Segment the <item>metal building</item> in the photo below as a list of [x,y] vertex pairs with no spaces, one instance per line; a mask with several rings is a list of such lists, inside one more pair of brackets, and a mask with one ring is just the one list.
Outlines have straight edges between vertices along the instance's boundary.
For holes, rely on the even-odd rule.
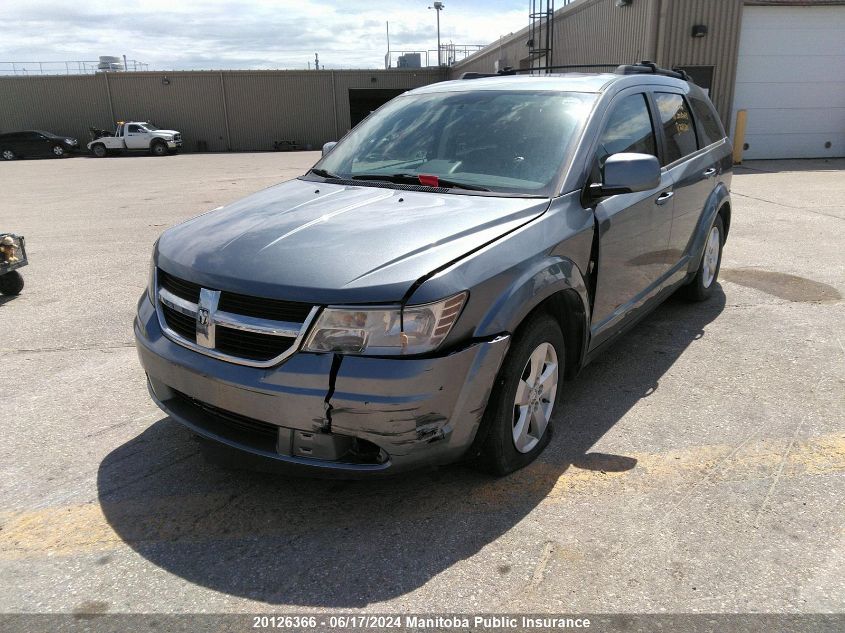
[[[685,68],[700,86],[707,88],[727,127],[733,128],[737,110],[746,111],[747,123],[744,138],[746,158],[788,158],[845,156],[845,0],[576,0],[553,13],[550,65],[591,64],[612,64],[647,59],[664,66]],[[531,68],[528,27],[496,42],[450,69],[452,78],[468,71],[490,72],[507,67]]]
[[0,77],[0,131],[41,128],[86,139],[88,126],[107,128],[117,120],[141,119],[182,131],[186,150],[272,150],[274,141],[289,140],[314,147],[337,139],[379,105],[408,89],[459,76],[467,71],[490,72],[507,67],[536,66],[538,41],[547,65],[616,64],[648,59],[664,66],[685,68],[699,85],[708,89],[726,125],[733,129],[736,111],[745,110],[747,120],[744,138],[746,158],[845,157],[845,0],[574,0],[553,13],[550,37],[544,37],[544,21],[525,28],[490,45],[448,68],[408,68],[385,70],[117,72],[72,76]]
[[0,132],[27,129],[43,129],[88,140],[88,127],[109,128],[118,120],[143,120],[182,132],[186,151],[269,150],[275,141],[290,140],[317,148],[326,142],[340,138],[371,111],[402,92],[443,79],[443,70],[435,69],[384,70],[256,71],[204,71],[101,73],[96,75],[16,76],[0,77]]

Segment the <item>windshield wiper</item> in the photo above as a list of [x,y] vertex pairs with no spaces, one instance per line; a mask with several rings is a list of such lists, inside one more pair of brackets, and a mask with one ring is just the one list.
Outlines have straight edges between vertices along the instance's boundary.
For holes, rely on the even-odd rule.
[[[399,184],[421,185],[418,175],[405,173],[397,173],[393,174],[362,174],[351,176],[356,180],[368,180],[392,182]],[[489,191],[489,189],[481,186],[444,179],[438,177],[438,187],[480,191]]]
[[342,179],[341,177],[326,170],[319,168],[311,168],[308,173],[312,173],[323,178]]

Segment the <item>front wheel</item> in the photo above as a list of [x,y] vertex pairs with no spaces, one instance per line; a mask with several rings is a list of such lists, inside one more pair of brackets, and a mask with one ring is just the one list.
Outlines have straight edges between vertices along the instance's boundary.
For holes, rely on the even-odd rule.
[[7,161],[10,161],[15,159],[16,157],[15,152],[9,149],[4,149],[2,152],[2,158]]
[[65,149],[60,145],[55,145],[52,149],[52,153],[54,157],[59,158],[63,158],[66,154]]
[[165,156],[168,152],[168,148],[166,144],[161,142],[156,142],[151,147],[151,152],[156,156]]
[[565,351],[564,338],[556,321],[548,314],[538,314],[522,325],[517,331],[511,348],[506,356],[490,397],[484,422],[487,427],[487,435],[482,449],[480,466],[498,475],[504,475],[524,467],[535,459],[549,442],[552,431],[551,420],[563,383]]
[[0,293],[7,295],[18,295],[24,289],[24,280],[21,274],[15,270],[0,276]]
[[724,240],[724,226],[721,216],[717,215],[715,220],[709,231],[705,242],[703,254],[699,268],[690,283],[682,288],[682,295],[690,301],[704,301],[710,297],[716,284],[721,263],[722,251]]

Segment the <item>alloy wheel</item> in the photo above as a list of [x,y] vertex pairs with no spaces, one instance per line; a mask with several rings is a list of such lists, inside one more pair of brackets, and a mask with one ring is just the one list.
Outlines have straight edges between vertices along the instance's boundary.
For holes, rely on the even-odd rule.
[[708,237],[702,264],[703,268],[702,275],[702,283],[705,288],[709,288],[713,282],[715,277],[719,261],[720,235],[718,227],[714,225],[711,229]]
[[531,354],[524,368],[517,387],[513,415],[513,440],[515,448],[522,453],[528,453],[538,444],[548,426],[554,406],[558,382],[558,363],[557,352],[551,343],[543,342]]

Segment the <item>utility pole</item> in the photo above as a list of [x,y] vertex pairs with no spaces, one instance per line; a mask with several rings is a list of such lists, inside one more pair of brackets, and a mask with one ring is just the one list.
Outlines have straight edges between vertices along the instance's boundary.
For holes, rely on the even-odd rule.
[[432,4],[434,5],[427,8],[431,9],[435,9],[437,18],[437,49],[438,67],[442,66],[441,57],[441,51],[440,28],[440,19],[439,17],[440,13],[445,7],[444,3],[440,1],[437,1]]
[[318,53],[315,52],[315,70],[320,70],[319,61]]

